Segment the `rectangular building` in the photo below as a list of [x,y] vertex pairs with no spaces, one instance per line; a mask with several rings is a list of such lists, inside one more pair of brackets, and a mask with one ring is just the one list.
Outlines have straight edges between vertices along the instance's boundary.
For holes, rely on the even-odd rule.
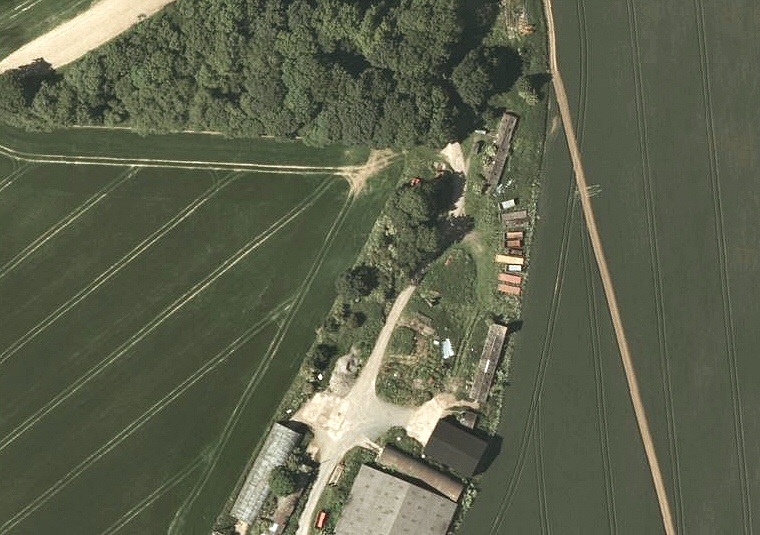
[[514,286],[506,284],[498,284],[497,289],[498,291],[505,294],[519,296],[521,293],[521,288],[518,286]]
[[457,473],[465,477],[470,477],[475,474],[488,447],[488,443],[474,434],[466,428],[460,426],[449,420],[441,419],[438,423],[425,447],[425,455],[444,465],[448,466]]
[[528,218],[528,214],[526,210],[522,210],[518,211],[515,211],[502,214],[502,221],[506,223],[513,221],[524,220]]
[[486,401],[496,371],[507,333],[507,327],[496,324],[492,324],[489,329],[483,348],[481,356],[470,393],[470,398],[478,402],[482,403]]
[[335,535],[446,535],[458,505],[444,497],[364,464],[360,469],[336,527]]
[[499,263],[517,265],[524,265],[524,258],[520,256],[512,255],[506,255],[497,254],[495,257],[495,262]]
[[276,467],[284,464],[290,454],[302,439],[302,435],[279,423],[275,423],[252,467],[245,481],[231,510],[231,516],[250,525],[258,516],[270,490],[268,482],[271,471]]
[[518,275],[506,273],[498,273],[498,280],[502,282],[516,285],[520,285],[522,281],[522,276]]

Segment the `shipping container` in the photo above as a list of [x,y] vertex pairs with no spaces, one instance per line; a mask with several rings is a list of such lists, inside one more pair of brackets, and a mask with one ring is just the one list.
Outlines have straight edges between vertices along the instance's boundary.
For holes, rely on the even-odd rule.
[[513,286],[504,284],[499,284],[497,288],[500,292],[511,295],[521,295],[521,288],[517,286]]
[[522,280],[521,276],[507,273],[498,273],[498,280],[502,282],[519,285],[521,284]]
[[528,215],[527,210],[523,210],[519,211],[509,212],[502,215],[502,220],[506,222],[508,221],[523,220],[527,219]]
[[328,513],[323,510],[319,512],[315,526],[318,529],[322,529],[324,526],[326,522],[328,517]]
[[503,255],[499,254],[495,256],[495,261],[498,263],[509,264],[524,265],[524,258],[520,256],[512,255]]

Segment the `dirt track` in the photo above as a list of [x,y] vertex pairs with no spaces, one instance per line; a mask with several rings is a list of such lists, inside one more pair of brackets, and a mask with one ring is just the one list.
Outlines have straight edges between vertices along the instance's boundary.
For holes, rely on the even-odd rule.
[[316,394],[294,415],[294,419],[309,425],[314,432],[313,446],[318,450],[315,455],[320,464],[319,472],[299,521],[298,535],[305,535],[309,533],[318,500],[327,484],[330,474],[346,453],[355,446],[373,447],[371,440],[394,426],[405,427],[409,435],[423,443],[427,442],[437,422],[451,407],[464,404],[448,394],[439,395],[419,407],[414,408],[397,406],[380,400],[375,393],[375,383],[392,333],[407,303],[415,290],[415,286],[409,286],[399,294],[389,314],[372,351],[359,376],[349,392],[344,397],[328,391]]
[[72,62],[122,33],[145,17],[150,16],[175,0],[101,0],[86,11],[19,48],[0,62],[0,73],[32,62],[38,58],[43,58],[57,68]]
[[566,92],[558,65],[556,47],[556,39],[551,0],[544,0],[549,44],[550,62],[553,84],[560,111],[585,220],[594,253],[600,273],[606,298],[610,312],[635,414],[656,492],[666,535],[676,535],[669,502],[646,414],[640,394],[636,373],[634,368],[609,270],[607,265],[587,187],[586,180]]

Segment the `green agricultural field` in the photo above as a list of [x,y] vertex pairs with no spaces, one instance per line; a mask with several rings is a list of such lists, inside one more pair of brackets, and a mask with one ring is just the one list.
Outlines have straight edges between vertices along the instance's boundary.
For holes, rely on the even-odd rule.
[[[757,451],[760,434],[757,376],[758,319],[758,241],[752,225],[760,214],[755,149],[759,141],[756,124],[759,51],[750,37],[759,21],[754,3],[744,0],[727,5],[697,1],[591,2],[555,2],[560,67],[569,91],[588,181],[597,191],[592,199],[678,533],[751,533],[760,527],[757,505],[760,487]],[[528,290],[524,301],[524,328],[519,334],[501,427],[502,453],[483,478],[481,491],[462,532],[467,535],[519,533],[663,533],[664,529],[632,409],[601,286],[572,188],[572,171],[564,140],[559,132],[550,139]]]
[[22,45],[85,10],[92,4],[94,0],[0,0],[0,60]]
[[[0,299],[2,303],[0,339],[0,471],[8,484],[0,499],[0,534],[48,531],[71,533],[207,533],[265,431],[315,332],[334,298],[334,279],[355,259],[390,187],[371,180],[361,195],[349,196],[347,183],[330,170],[347,162],[344,152],[317,151],[302,147],[304,164],[322,163],[325,171],[279,169],[252,171],[134,167],[127,160],[120,166],[53,164],[0,158]],[[136,144],[153,142],[153,157],[166,159],[183,139],[178,136],[145,139],[132,135]],[[294,144],[283,149],[285,166],[299,155]],[[249,163],[275,164],[273,152],[256,162],[253,142]],[[114,138],[130,135],[103,131],[97,135],[106,146]],[[52,147],[66,146],[64,132]],[[48,154],[39,140],[36,154]],[[194,162],[207,155],[198,149]]]

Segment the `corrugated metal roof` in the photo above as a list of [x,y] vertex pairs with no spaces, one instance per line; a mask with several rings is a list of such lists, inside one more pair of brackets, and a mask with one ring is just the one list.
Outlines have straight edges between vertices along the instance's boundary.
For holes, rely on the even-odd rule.
[[336,535],[445,535],[453,518],[457,504],[439,495],[363,464],[360,469],[340,519],[336,527]]
[[231,515],[236,518],[251,523],[256,519],[270,491],[268,482],[271,471],[276,467],[284,464],[290,454],[302,438],[301,434],[279,423],[275,423],[252,467],[240,492],[231,510]]

